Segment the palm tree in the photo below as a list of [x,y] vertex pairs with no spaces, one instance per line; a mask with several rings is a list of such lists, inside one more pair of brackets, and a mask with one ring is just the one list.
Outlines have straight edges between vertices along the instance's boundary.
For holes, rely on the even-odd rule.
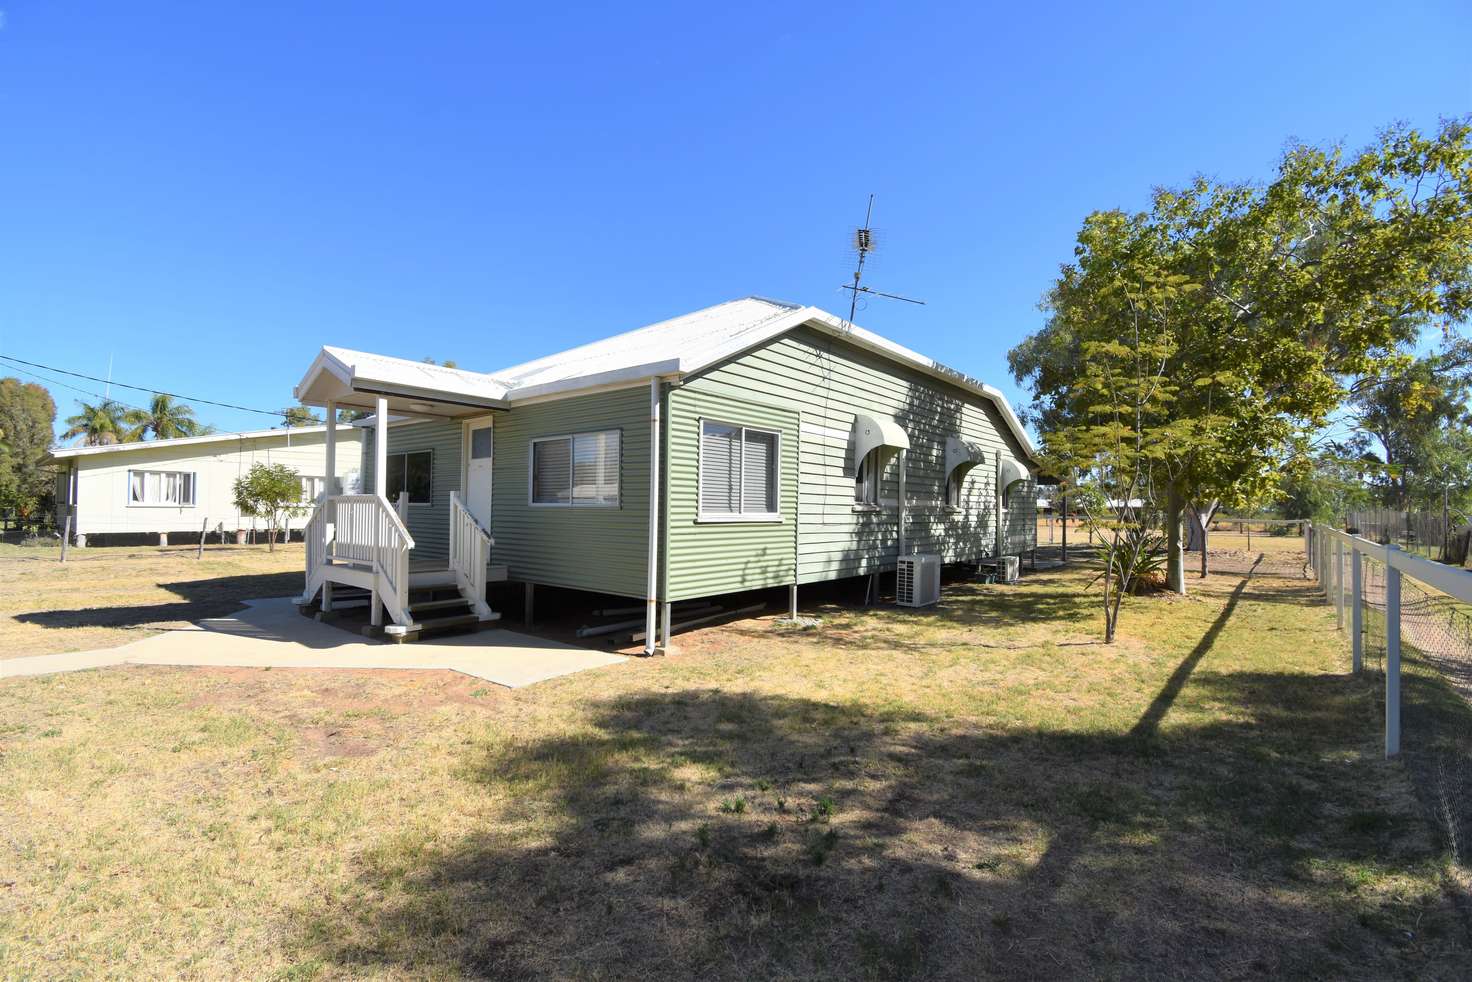
[[105,399],[97,404],[79,403],[82,411],[65,419],[68,429],[62,434],[63,440],[81,436],[81,443],[89,446],[108,445],[129,441],[130,435],[125,418],[127,411],[122,405],[110,399]]
[[132,428],[128,435],[128,440],[142,440],[150,435],[155,439],[166,439],[196,435],[200,426],[194,418],[194,410],[186,404],[175,402],[173,397],[165,394],[154,394],[147,409],[129,410],[123,420]]

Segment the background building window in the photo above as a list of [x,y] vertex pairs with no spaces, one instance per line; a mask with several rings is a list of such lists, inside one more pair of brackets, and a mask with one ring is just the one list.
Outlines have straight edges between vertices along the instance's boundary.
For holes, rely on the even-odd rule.
[[387,456],[386,480],[388,501],[396,504],[401,494],[407,490],[410,504],[429,504],[432,500],[432,473],[433,453],[429,450],[391,453]]
[[157,505],[190,506],[195,505],[196,475],[191,472],[129,470],[129,505]]
[[778,469],[779,435],[775,432],[751,429],[718,422],[703,421],[701,434],[699,512],[702,517],[729,518],[773,518],[778,516]]
[[323,493],[326,486],[325,477],[301,476],[302,498],[303,502],[315,502]]
[[543,505],[618,507],[620,499],[621,433],[618,429],[537,439],[531,443],[531,503]]

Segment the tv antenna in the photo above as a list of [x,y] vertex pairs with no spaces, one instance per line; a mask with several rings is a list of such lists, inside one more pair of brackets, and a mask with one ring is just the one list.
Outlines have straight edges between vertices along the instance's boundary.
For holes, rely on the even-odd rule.
[[870,193],[864,226],[854,230],[853,244],[857,254],[857,263],[853,276],[853,284],[844,284],[840,288],[852,291],[849,324],[853,323],[860,294],[882,297],[919,305],[925,305],[925,301],[880,291],[861,285],[861,279],[867,256],[876,249],[876,239],[871,224],[874,195]]

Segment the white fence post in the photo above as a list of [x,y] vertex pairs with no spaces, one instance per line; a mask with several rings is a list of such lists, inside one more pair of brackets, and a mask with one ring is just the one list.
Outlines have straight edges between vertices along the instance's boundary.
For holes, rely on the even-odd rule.
[[1344,627],[1343,555],[1343,543],[1336,535],[1334,542],[1333,557],[1334,603],[1336,608],[1337,628],[1342,631]]
[[1385,698],[1385,753],[1388,758],[1399,753],[1401,732],[1401,570],[1394,565],[1395,555],[1400,550],[1392,543],[1387,546],[1386,581],[1385,599],[1386,605]]
[[1363,558],[1358,548],[1351,548],[1351,557],[1352,608],[1351,615],[1352,647],[1352,670],[1355,675],[1362,671],[1363,649]]

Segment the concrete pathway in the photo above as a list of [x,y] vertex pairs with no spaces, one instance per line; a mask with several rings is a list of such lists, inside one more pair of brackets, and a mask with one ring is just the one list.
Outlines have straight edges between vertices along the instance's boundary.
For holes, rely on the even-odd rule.
[[452,670],[512,688],[592,668],[619,663],[625,657],[492,628],[475,633],[397,644],[368,639],[299,615],[290,597],[246,601],[246,609],[231,617],[207,619],[189,628],[169,631],[115,648],[0,660],[0,678],[47,674],[126,664],[236,667]]

